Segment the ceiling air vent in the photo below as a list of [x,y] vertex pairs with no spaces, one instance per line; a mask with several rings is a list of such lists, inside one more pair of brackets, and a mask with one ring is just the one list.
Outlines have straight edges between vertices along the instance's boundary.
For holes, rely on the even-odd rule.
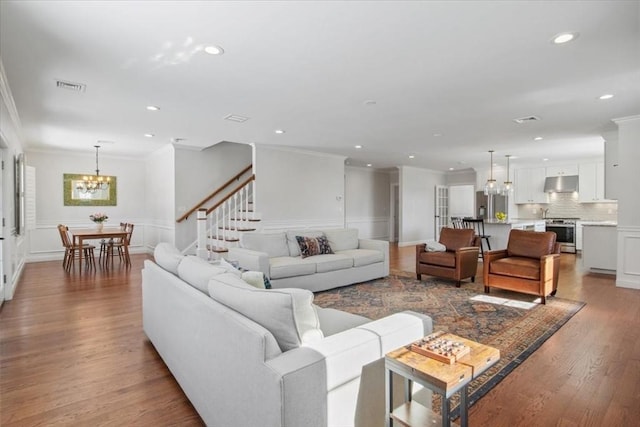
[[529,117],[525,117],[513,119],[513,121],[519,124],[525,123],[526,122],[537,121],[541,120],[538,117],[534,116],[527,116]]
[[248,120],[250,118],[234,114],[230,114],[224,117],[225,121],[226,120],[242,123]]
[[78,92],[85,92],[86,88],[86,85],[84,84],[72,82],[61,80],[56,80],[56,86],[59,88],[65,89]]

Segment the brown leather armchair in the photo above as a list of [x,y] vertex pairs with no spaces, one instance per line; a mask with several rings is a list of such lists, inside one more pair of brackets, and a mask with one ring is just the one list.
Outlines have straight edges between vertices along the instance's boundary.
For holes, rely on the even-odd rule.
[[479,247],[473,245],[476,240],[474,230],[466,229],[442,228],[441,230],[439,242],[446,247],[446,251],[442,252],[431,252],[427,251],[426,244],[418,244],[416,247],[416,271],[417,279],[421,281],[421,275],[423,274],[452,279],[457,281],[456,286],[460,287],[462,280],[470,277],[474,283],[477,270]]
[[510,230],[507,249],[485,252],[483,266],[485,293],[489,293],[491,287],[505,289],[540,296],[542,305],[546,303],[546,296],[555,294],[557,289],[560,261],[560,246],[556,241],[556,234],[552,232],[538,232],[518,230]]

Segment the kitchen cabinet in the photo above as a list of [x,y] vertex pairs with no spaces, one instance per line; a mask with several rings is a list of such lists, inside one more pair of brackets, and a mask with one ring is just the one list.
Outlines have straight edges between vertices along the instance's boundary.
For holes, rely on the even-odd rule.
[[570,164],[572,165],[554,166],[550,166],[546,167],[546,176],[549,177],[561,176],[570,175],[578,175],[579,169],[577,164]]
[[583,224],[583,246],[582,257],[584,267],[588,269],[605,270],[604,272],[615,274],[617,267],[617,233],[615,225],[603,224]]
[[548,203],[548,197],[544,190],[544,184],[546,176],[546,168],[524,168],[524,169],[515,169],[515,178],[514,182],[515,190],[514,198],[516,204],[541,203],[545,204]]
[[583,243],[583,221],[576,221],[576,239],[575,237],[576,249],[578,251],[582,251]]
[[611,200],[605,199],[604,193],[605,177],[605,167],[603,162],[598,162],[596,163],[586,163],[580,164],[579,171],[579,183],[578,200],[582,203],[593,203],[614,202]]

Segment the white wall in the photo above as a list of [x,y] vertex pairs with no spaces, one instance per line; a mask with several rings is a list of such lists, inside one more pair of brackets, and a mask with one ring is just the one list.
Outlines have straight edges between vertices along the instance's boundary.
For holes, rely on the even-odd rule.
[[476,197],[474,185],[449,185],[449,215],[452,217],[475,217],[475,197]]
[[[175,193],[175,212],[174,219],[178,218],[238,173],[251,164],[252,160],[252,149],[251,145],[227,142],[223,142],[203,150],[196,150],[175,147],[175,188],[180,190]],[[176,246],[182,250],[196,241],[196,212],[183,221],[176,224]],[[221,198],[214,198],[212,203],[205,206],[209,207]]]
[[433,239],[435,235],[435,218],[435,185],[445,185],[446,180],[445,173],[411,167],[404,166],[399,168],[400,196],[400,227],[399,246],[406,246],[423,242],[428,239]]
[[144,245],[149,249],[155,247],[158,242],[168,242],[175,245],[175,148],[169,145],[158,150],[145,159],[145,174],[144,185],[146,190],[145,203],[145,211],[148,219],[144,227]]
[[345,169],[345,195],[346,227],[359,229],[359,237],[388,240],[390,229],[390,184],[391,178],[389,172],[367,168],[348,166]]
[[14,233],[15,229],[14,210],[14,175],[13,160],[15,156],[23,152],[23,141],[19,119],[0,57],[0,147],[5,166],[2,172],[1,205],[2,217],[6,219],[2,230],[2,235],[5,239],[1,242],[2,248],[2,268],[0,268],[0,282],[2,282],[2,275],[7,275],[6,285],[0,285],[0,301],[12,299],[14,293],[26,259],[26,243],[25,234],[17,236]]
[[92,227],[89,215],[95,212],[105,212],[109,217],[107,225],[117,225],[121,222],[133,222],[136,226],[132,238],[131,251],[141,250],[144,240],[144,224],[146,220],[145,199],[145,165],[143,160],[108,156],[104,153],[108,148],[100,152],[100,165],[101,175],[117,176],[117,206],[64,206],[63,187],[63,174],[90,174],[95,170],[95,153],[26,151],[26,163],[36,169],[36,228],[28,233],[28,261],[37,261],[59,259],[63,253],[59,234],[56,228],[58,224],[65,224],[71,228]]
[[345,193],[344,176],[344,163],[345,157],[325,154],[292,150],[256,145],[256,188],[255,209],[262,219],[261,228],[266,229],[336,227],[344,227],[344,197]]
[[618,183],[620,187],[618,193],[618,222],[617,273],[616,282],[618,286],[640,289],[640,244],[640,198],[638,190],[638,183],[640,183],[640,169],[637,164],[640,157],[640,116],[629,117],[629,118],[614,120],[618,126]]

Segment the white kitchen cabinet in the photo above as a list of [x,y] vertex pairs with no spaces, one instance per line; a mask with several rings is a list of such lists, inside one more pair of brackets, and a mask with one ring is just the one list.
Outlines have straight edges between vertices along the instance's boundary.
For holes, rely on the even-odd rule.
[[577,164],[569,164],[571,165],[555,166],[549,166],[545,168],[547,177],[563,176],[572,175],[578,175],[579,169]]
[[576,250],[582,251],[583,243],[583,221],[576,221],[576,236],[575,240],[576,246]]
[[514,198],[516,204],[541,203],[545,204],[548,203],[548,197],[544,190],[544,184],[546,176],[546,168],[524,168],[524,169],[515,169],[515,178],[514,182],[515,190]]
[[579,183],[578,200],[582,203],[593,203],[614,202],[611,200],[605,199],[604,195],[605,183],[605,167],[603,162],[598,162],[596,163],[586,163],[580,164],[579,171]]
[[616,226],[612,225],[599,225],[583,224],[583,246],[582,257],[584,267],[588,269],[606,270],[614,275],[617,267],[617,235]]

